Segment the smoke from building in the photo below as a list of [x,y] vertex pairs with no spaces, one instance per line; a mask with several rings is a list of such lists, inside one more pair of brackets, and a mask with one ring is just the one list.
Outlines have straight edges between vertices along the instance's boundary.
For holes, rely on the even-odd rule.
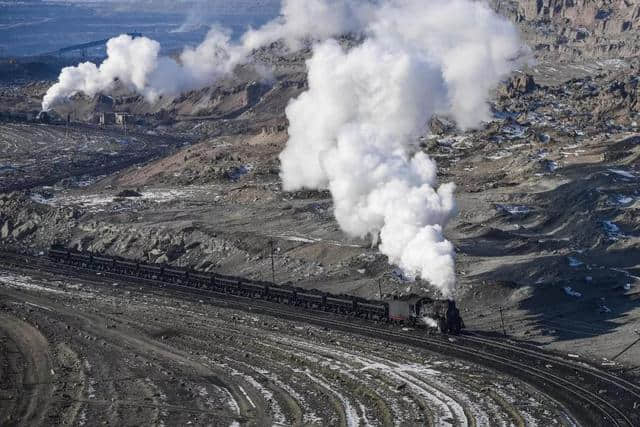
[[283,0],[280,15],[257,30],[249,28],[239,41],[232,40],[230,30],[214,25],[201,44],[195,47],[186,47],[177,60],[160,54],[160,44],[146,37],[133,38],[127,35],[122,35],[112,39],[107,44],[107,59],[97,67],[92,61],[63,69],[56,83],[47,92],[42,103],[42,110],[46,111],[78,92],[91,96],[99,93],[107,93],[121,86],[144,96],[149,102],[154,102],[160,95],[173,95],[211,85],[223,77],[229,75],[237,66],[248,62],[252,51],[282,39],[289,48],[296,49],[305,41],[321,40],[348,32],[359,31],[366,20],[360,15],[369,9],[367,1],[333,0]]

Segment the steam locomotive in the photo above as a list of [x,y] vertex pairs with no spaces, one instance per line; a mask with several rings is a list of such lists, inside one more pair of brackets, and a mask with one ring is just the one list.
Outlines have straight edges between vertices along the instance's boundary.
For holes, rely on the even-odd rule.
[[86,252],[73,251],[61,246],[53,245],[47,254],[52,261],[84,269],[101,272],[109,272],[197,289],[235,295],[339,314],[355,316],[379,322],[390,322],[415,326],[424,326],[437,328],[442,333],[459,334],[464,325],[454,300],[435,300],[427,297],[411,296],[387,301],[369,300],[353,296],[332,294],[313,289],[307,289],[238,277],[199,271],[162,264],[152,264]]

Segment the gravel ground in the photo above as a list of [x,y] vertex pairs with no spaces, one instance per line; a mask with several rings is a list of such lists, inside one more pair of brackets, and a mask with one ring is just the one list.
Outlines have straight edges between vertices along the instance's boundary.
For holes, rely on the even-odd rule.
[[366,425],[572,425],[572,420],[559,405],[519,381],[477,366],[448,359],[426,351],[193,301],[176,298],[167,293],[145,294],[133,287],[107,282],[100,286],[48,275],[29,276],[8,272],[0,272],[0,401],[3,424],[36,425]]

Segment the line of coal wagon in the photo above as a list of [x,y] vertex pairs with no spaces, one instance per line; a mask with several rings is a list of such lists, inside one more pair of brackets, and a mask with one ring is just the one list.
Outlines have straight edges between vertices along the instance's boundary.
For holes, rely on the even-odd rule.
[[337,295],[313,289],[307,289],[238,277],[199,271],[162,264],[153,264],[127,259],[71,250],[61,246],[55,245],[50,248],[48,255],[52,261],[95,271],[103,271],[179,285],[187,287],[258,299],[345,315],[355,316],[375,321],[400,323],[413,326],[427,326],[436,328],[443,333],[458,334],[464,325],[454,301],[433,299],[427,297],[413,296],[386,301],[370,300],[348,295]]

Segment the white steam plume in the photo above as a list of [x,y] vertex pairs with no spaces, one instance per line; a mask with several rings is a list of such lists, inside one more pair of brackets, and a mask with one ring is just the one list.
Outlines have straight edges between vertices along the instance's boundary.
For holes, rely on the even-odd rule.
[[319,40],[348,33],[361,31],[369,20],[373,10],[373,4],[368,0],[283,0],[280,16],[256,30],[251,29],[243,35],[243,45],[249,49],[255,49],[281,39],[292,49],[300,48],[302,40],[309,38]]
[[178,61],[159,55],[160,44],[146,37],[134,38],[123,34],[107,42],[107,58],[99,67],[90,62],[63,69],[56,84],[49,89],[42,102],[42,109],[46,111],[65,99],[77,93],[83,93],[90,96],[111,91],[119,84],[144,96],[148,101],[153,102],[161,95],[172,95],[213,84],[222,77],[232,72],[236,66],[247,62],[253,50],[282,39],[292,49],[298,48],[303,39],[322,40],[328,37],[361,29],[366,21],[366,15],[370,8],[366,0],[353,1],[347,0],[283,0],[280,16],[258,29],[249,29],[239,42],[233,42],[229,31],[219,27],[212,28],[203,42],[195,48],[188,48],[183,51]]
[[[249,59],[252,50],[281,39],[291,48],[297,48],[303,40],[317,41],[312,58],[308,61],[309,89],[287,107],[286,113],[290,123],[288,144],[281,155],[283,185],[286,191],[304,188],[329,189],[334,199],[336,219],[348,235],[380,238],[380,250],[411,276],[419,276],[435,285],[448,297],[455,289],[455,257],[453,245],[444,238],[443,229],[455,212],[454,184],[437,185],[436,164],[424,153],[416,151],[416,137],[423,133],[428,120],[435,112],[451,115],[462,128],[472,127],[489,117],[488,92],[516,66],[524,51],[515,28],[481,2],[466,0],[283,0],[281,16],[258,29],[251,29],[237,43],[231,40],[228,32],[214,27],[199,47],[186,49],[177,61],[159,56],[160,44],[147,38],[117,37],[108,43],[108,58],[98,67],[90,63],[63,69],[59,80],[47,93],[43,101],[44,111],[78,91],[91,95],[112,90],[118,83],[151,99],[211,84]],[[348,50],[329,38],[353,31],[365,36],[364,42]]]
[[242,46],[231,44],[229,31],[217,27],[211,29],[203,42],[195,48],[187,48],[180,54],[180,60],[176,61],[169,57],[159,56],[160,43],[145,37],[132,38],[128,35],[122,35],[107,41],[107,58],[99,67],[89,61],[76,66],[63,68],[56,84],[49,88],[42,102],[42,108],[45,112],[62,100],[79,92],[92,96],[98,93],[107,93],[119,85],[140,94],[153,103],[160,95],[175,94],[210,84],[232,71],[239,64],[245,61],[247,53]]
[[430,317],[426,316],[425,316],[421,318],[422,323],[427,326],[431,328],[437,328],[439,327],[438,322],[434,319]]
[[424,152],[416,152],[415,142],[433,113],[450,114],[463,129],[489,118],[488,92],[517,65],[515,60],[524,52],[516,29],[489,9],[485,4],[468,0],[387,0],[378,3],[364,29],[367,39],[357,46],[345,51],[336,41],[328,40],[315,46],[312,58],[307,62],[309,89],[290,104],[286,111],[290,124],[287,146],[280,156],[284,190],[307,188],[330,190],[334,200],[336,219],[347,235],[380,238],[380,251],[410,276],[418,276],[438,287],[444,296],[451,296],[455,289],[455,248],[443,235],[444,226],[455,213],[454,185],[450,183],[437,187],[436,165]]

